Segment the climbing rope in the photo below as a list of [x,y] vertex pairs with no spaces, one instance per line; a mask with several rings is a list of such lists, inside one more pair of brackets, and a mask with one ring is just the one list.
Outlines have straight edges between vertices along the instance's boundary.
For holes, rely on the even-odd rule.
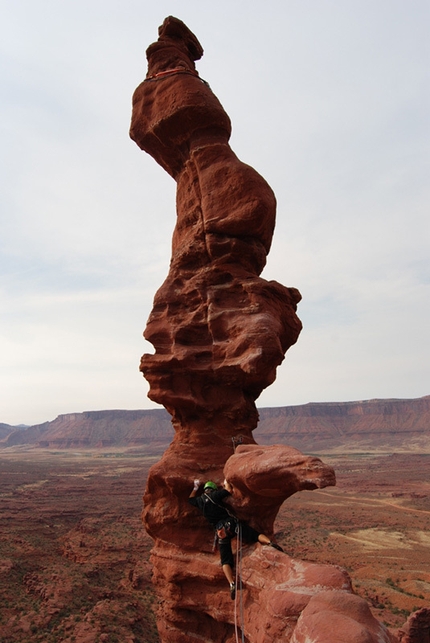
[[148,82],[155,81],[174,75],[179,74],[186,74],[191,75],[195,77],[208,87],[210,88],[209,83],[200,77],[197,71],[192,70],[181,67],[177,67],[179,68],[174,68],[162,71],[151,75],[144,79],[144,82]]
[[240,621],[241,639],[242,643],[245,641],[244,634],[244,614],[243,597],[242,574],[243,543],[242,536],[242,526],[239,520],[236,529],[237,538],[236,561],[236,571],[235,582],[236,586],[235,605],[234,611],[235,629],[236,643],[239,643],[238,609],[238,600],[239,602]]

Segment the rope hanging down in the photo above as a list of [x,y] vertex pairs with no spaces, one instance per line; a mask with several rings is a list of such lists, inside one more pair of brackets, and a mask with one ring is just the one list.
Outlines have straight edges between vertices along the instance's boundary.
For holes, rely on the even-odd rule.
[[239,600],[240,621],[241,639],[242,643],[245,643],[244,632],[244,614],[243,597],[242,574],[243,541],[242,540],[242,527],[239,520],[236,529],[237,540],[236,559],[236,574],[235,579],[236,589],[234,613],[236,643],[239,643],[239,632],[237,606]]

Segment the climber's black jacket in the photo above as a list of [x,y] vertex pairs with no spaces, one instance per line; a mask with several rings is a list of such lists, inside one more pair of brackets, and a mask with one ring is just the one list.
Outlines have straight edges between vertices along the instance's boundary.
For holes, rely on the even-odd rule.
[[191,505],[197,507],[212,526],[215,527],[220,522],[230,517],[231,515],[223,505],[223,500],[231,495],[226,489],[222,489],[218,490],[215,490],[208,493],[203,493],[201,496],[188,498],[188,501]]

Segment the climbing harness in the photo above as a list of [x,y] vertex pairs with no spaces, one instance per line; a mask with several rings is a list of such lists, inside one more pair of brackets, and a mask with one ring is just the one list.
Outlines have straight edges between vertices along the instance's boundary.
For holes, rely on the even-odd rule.
[[[236,565],[235,584],[236,588],[234,612],[235,628],[236,643],[239,643],[239,627],[241,631],[241,639],[242,643],[245,641],[244,634],[244,615],[243,596],[242,573],[243,542],[242,537],[242,526],[239,520],[236,527],[237,542],[236,557]],[[239,603],[239,619],[238,616],[238,601]],[[237,623],[240,618],[240,625]]]
[[[205,505],[203,506],[203,516],[205,516],[205,506],[209,502],[218,507],[224,509],[230,518],[225,518],[218,522],[215,529],[213,544],[213,551],[215,551],[219,542],[220,542],[224,539],[231,539],[236,534],[235,529],[237,529],[237,518],[229,510],[226,506],[215,502],[210,495],[211,494],[203,493]],[[211,488],[208,484],[208,488]]]
[[216,526],[216,531],[219,541],[226,539],[230,539],[234,537],[235,533],[237,533],[237,520],[232,518],[227,518],[229,519],[224,519],[219,522]]

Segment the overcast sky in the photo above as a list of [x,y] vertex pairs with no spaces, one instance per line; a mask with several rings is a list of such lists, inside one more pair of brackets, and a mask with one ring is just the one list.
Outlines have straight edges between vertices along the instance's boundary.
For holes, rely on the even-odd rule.
[[298,310],[304,328],[297,344],[288,352],[275,383],[257,400],[260,407],[379,398],[416,398],[430,393],[429,308],[429,82],[430,3],[425,0],[223,0],[214,2],[183,0],[1,0],[0,43],[1,102],[0,375],[0,422],[32,424],[54,419],[58,414],[89,410],[153,408],[138,366],[141,354],[153,349],[141,338],[155,293],[168,272],[170,241],[175,221],[175,182],[128,138],[132,93],[146,74],[145,48],[157,38],[157,28],[168,14],[181,18],[198,37],[206,53],[196,65],[230,115],[233,125],[232,148],[240,158],[262,174],[275,191],[278,203],[277,227],[264,276],[300,290],[303,298]]

